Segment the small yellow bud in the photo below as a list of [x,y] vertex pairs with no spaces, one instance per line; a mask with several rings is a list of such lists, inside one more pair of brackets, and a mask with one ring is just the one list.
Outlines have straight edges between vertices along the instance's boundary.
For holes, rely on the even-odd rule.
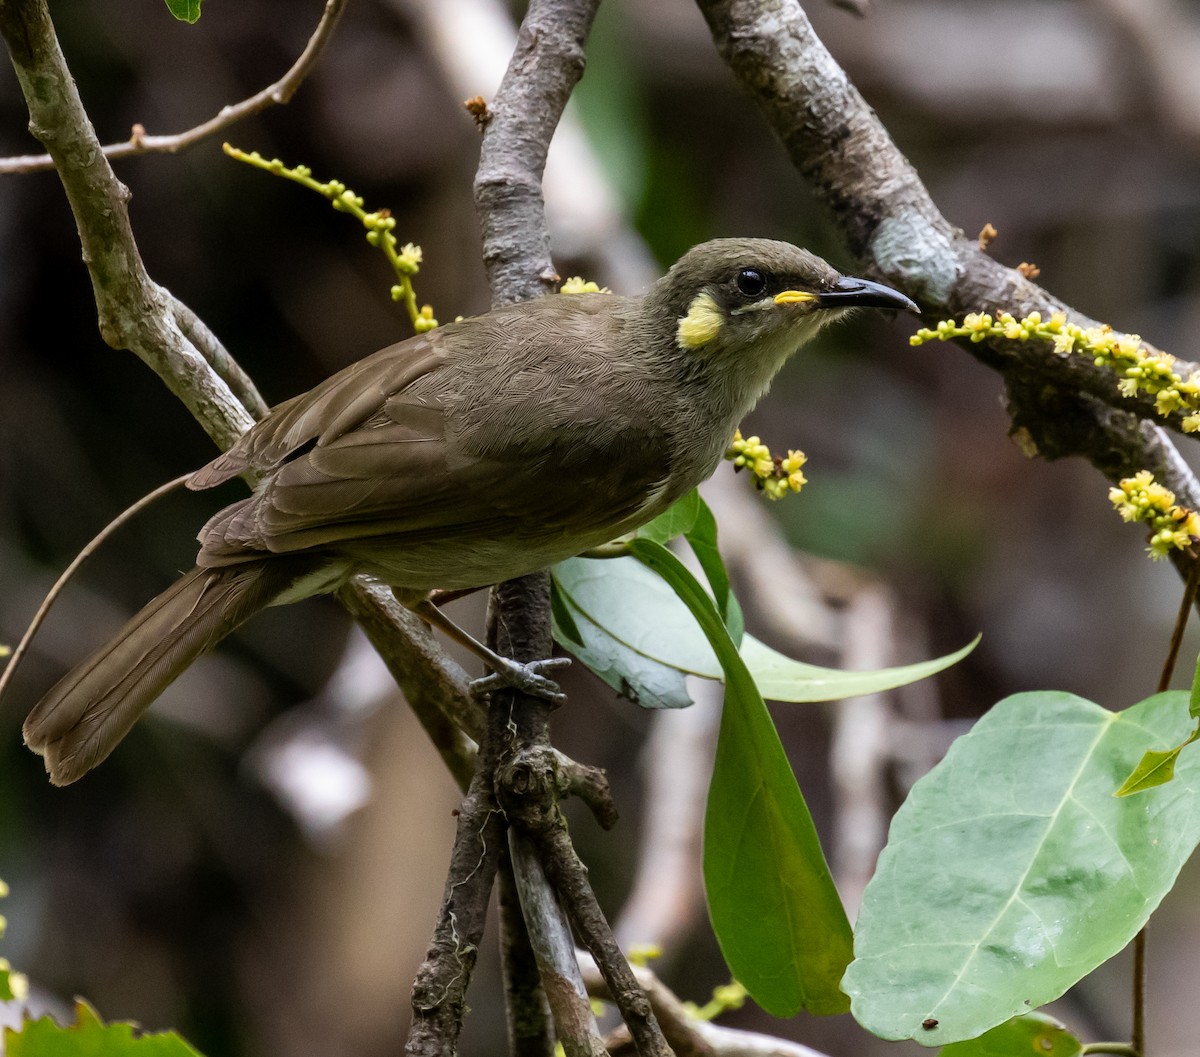
[[414,321],[414,328],[417,333],[424,333],[436,328],[439,322],[434,318],[432,306],[427,304],[422,306],[417,317]]

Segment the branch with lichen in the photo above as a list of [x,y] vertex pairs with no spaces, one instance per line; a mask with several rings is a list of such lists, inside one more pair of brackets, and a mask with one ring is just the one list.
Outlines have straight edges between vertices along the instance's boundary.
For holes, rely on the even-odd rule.
[[1124,521],[1146,523],[1150,532],[1147,549],[1151,559],[1158,560],[1168,557],[1172,550],[1188,552],[1200,538],[1200,516],[1194,511],[1175,504],[1176,496],[1171,490],[1156,482],[1151,471],[1143,470],[1133,477],[1123,479],[1109,491],[1109,498]]
[[987,313],[968,313],[960,325],[953,320],[940,321],[935,328],[921,328],[910,339],[910,344],[919,345],[930,340],[948,340],[964,337],[977,343],[993,337],[1017,342],[1040,338],[1052,342],[1055,353],[1064,356],[1075,354],[1091,356],[1096,366],[1110,369],[1119,376],[1118,389],[1126,397],[1153,396],[1156,410],[1165,417],[1175,411],[1186,412],[1180,425],[1184,432],[1200,432],[1200,373],[1192,371],[1185,379],[1175,368],[1177,360],[1167,353],[1148,351],[1139,335],[1118,333],[1106,324],[1086,328],[1066,321],[1065,313],[1054,312],[1047,321],[1036,310],[1018,321],[1011,313],[1003,312],[994,317]]
[[438,322],[434,317],[432,306],[427,304],[418,308],[412,277],[418,273],[423,257],[421,248],[413,243],[406,243],[398,249],[398,240],[393,233],[396,221],[388,209],[368,211],[364,208],[364,199],[335,179],[323,183],[313,178],[311,169],[306,166],[287,167],[278,159],[265,159],[257,151],[245,152],[225,142],[223,149],[228,156],[262,170],[295,182],[327,198],[335,210],[350,214],[360,221],[367,230],[366,238],[369,244],[383,251],[399,280],[391,288],[392,301],[403,301],[413,327],[418,334],[437,328]]

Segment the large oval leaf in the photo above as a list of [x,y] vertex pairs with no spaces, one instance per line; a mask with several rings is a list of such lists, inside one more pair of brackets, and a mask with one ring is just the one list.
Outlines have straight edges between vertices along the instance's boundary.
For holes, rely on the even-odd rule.
[[886,1039],[910,1038],[930,1046],[971,1038],[1017,1014],[1050,1001],[1129,943],[1157,906],[1200,838],[1200,754],[1182,754],[1174,782],[1124,799],[1113,794],[1146,749],[1175,746],[1189,733],[1188,694],[1179,692],[1157,695],[1119,714],[1064,692],[1018,694],[997,704],[912,791],[895,818],[875,876],[866,889],[857,927],[856,957],[843,982],[860,1024]]
[[[723,679],[721,666],[692,614],[661,577],[632,558],[598,560],[575,558],[559,564],[553,570],[555,586],[583,642],[561,627],[555,634],[561,645],[617,690],[646,707],[679,707],[690,704],[682,679],[686,673],[712,679]],[[784,702],[826,701],[888,690],[925,678],[954,664],[972,650],[978,639],[952,654],[916,664],[872,671],[845,671],[797,662],[747,635],[741,643],[741,653],[764,698]]]

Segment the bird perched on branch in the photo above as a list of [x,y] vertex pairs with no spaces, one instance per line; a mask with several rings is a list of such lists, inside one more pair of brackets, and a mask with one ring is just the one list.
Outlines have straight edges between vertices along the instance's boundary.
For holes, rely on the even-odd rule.
[[[225,453],[192,475],[187,484],[201,490],[246,473],[258,479],[252,495],[221,510],[201,529],[197,566],[140,611],[110,641],[59,681],[25,720],[24,736],[57,785],[73,782],[105,758],[155,698],[191,663],[260,609],[335,589],[356,573],[367,573],[392,586],[399,599],[439,626],[449,623],[426,598],[432,588],[478,588],[534,571],[629,532],[657,515],[715,471],[735,429],[788,358],[823,326],[853,307],[916,310],[911,300],[881,284],[842,276],[817,256],[783,242],[725,238],[694,247],[642,296],[556,295],[499,309],[410,338],[350,365],[310,391],[276,406]],[[521,666],[472,641],[473,647],[506,682],[550,696],[558,692],[543,662]]]

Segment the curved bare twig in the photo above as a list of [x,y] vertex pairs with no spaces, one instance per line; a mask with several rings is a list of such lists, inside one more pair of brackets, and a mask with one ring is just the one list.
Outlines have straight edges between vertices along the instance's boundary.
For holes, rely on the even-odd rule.
[[[236,123],[273,105],[286,105],[313,67],[332,34],[348,0],[327,0],[320,21],[297,60],[283,76],[254,95],[237,103],[223,107],[213,118],[183,132],[170,135],[148,135],[142,125],[135,125],[128,140],[101,147],[102,153],[111,160],[151,153],[176,153],[217,134]],[[55,168],[55,161],[50,153],[39,155],[28,155],[0,158],[0,175],[48,171]]]

